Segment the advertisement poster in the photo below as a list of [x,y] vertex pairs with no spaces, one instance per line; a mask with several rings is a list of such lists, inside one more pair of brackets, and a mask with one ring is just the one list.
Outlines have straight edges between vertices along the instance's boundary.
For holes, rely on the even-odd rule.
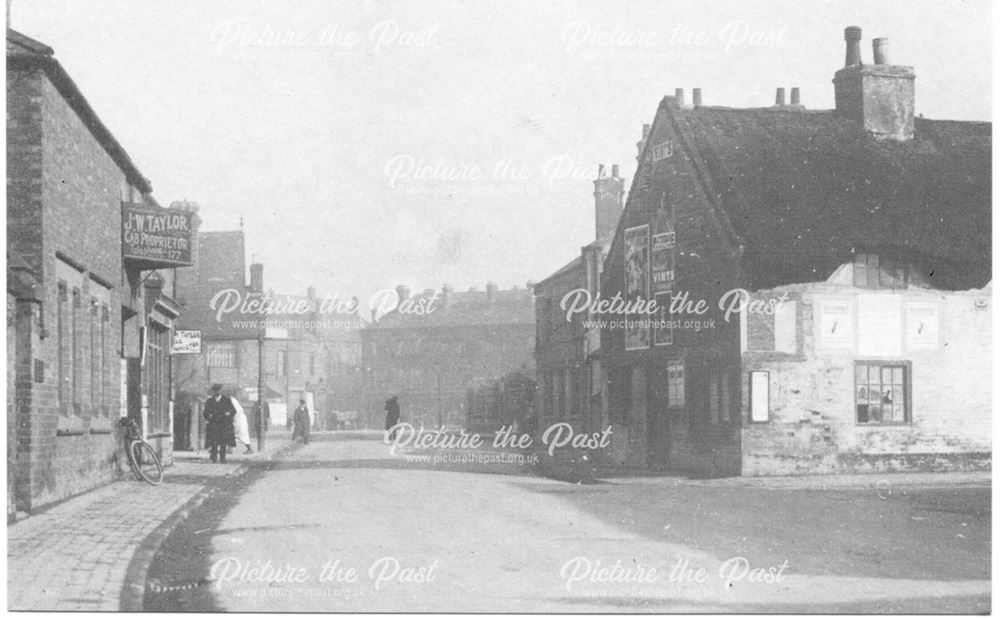
[[[624,233],[625,255],[624,267],[625,271],[625,297],[626,303],[649,299],[648,291],[649,257],[649,241],[648,226],[645,225],[626,229]],[[625,335],[625,350],[648,348],[650,340],[649,327],[643,320],[650,318],[646,315],[634,314],[623,318],[635,322],[626,327]]]
[[940,308],[938,303],[932,302],[915,302],[907,304],[906,312],[906,349],[911,350],[937,350],[940,346],[939,323]]
[[672,291],[675,277],[674,266],[675,232],[664,232],[652,235],[651,269],[653,294]]
[[817,339],[817,346],[821,349],[852,349],[854,340],[854,325],[852,309],[852,303],[848,300],[823,300],[818,302],[819,316],[819,331]]

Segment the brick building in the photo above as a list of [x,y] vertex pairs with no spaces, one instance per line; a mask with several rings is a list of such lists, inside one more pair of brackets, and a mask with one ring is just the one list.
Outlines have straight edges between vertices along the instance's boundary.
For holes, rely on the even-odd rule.
[[625,180],[618,175],[618,165],[613,165],[610,177],[605,172],[605,167],[601,165],[594,183],[595,240],[581,248],[580,255],[533,286],[536,303],[536,340],[535,357],[537,366],[540,425],[543,429],[556,422],[567,421],[577,430],[591,432],[598,430],[604,419],[606,378],[601,366],[600,329],[584,322],[594,319],[593,313],[578,313],[568,321],[561,302],[569,295],[571,300],[583,290],[592,297],[599,296],[601,270],[623,208]]
[[[177,400],[177,443],[192,448],[204,445],[204,422],[199,413],[213,383],[223,384],[225,390],[242,402],[252,425],[256,429],[256,417],[252,415],[250,392],[256,392],[258,384],[258,315],[234,312],[220,312],[230,300],[240,305],[249,296],[259,296],[263,289],[263,264],[250,265],[251,281],[247,281],[244,232],[240,231],[200,231],[193,252],[193,267],[178,277],[178,299],[185,307],[185,314],[178,322],[178,330],[200,331],[201,345],[200,354],[175,355]],[[177,206],[194,214],[196,225],[200,225],[198,204],[184,203]]]
[[[638,321],[602,331],[602,346],[609,375],[609,416],[615,430],[609,457],[618,463],[718,475],[754,475],[980,467],[991,459],[991,300],[991,124],[914,118],[913,68],[889,64],[884,40],[875,39],[873,64],[861,64],[860,29],[848,28],[846,66],[834,74],[835,110],[805,110],[795,88],[788,105],[780,88],[773,108],[737,109],[704,106],[697,90],[692,106],[685,105],[682,91],[661,101],[641,148],[639,168],[605,265],[602,291],[627,301],[657,299],[659,311],[606,318]],[[744,311],[725,316],[734,288],[748,291]],[[699,299],[708,302],[703,314],[695,310]]]
[[[15,430],[12,468],[8,469],[9,516],[12,510],[28,511],[108,482],[122,472],[114,424],[121,414],[133,417],[166,463],[171,462],[170,419],[171,402],[169,350],[172,323],[180,311],[172,296],[176,267],[187,264],[190,236],[185,215],[160,208],[152,197],[150,185],[56,59],[51,48],[9,29],[7,33],[7,184],[8,266],[16,280],[8,283],[8,405],[8,426]],[[134,226],[151,225],[139,235]]]
[[[263,349],[265,399],[272,421],[278,425],[286,424],[286,413],[297,406],[299,399],[307,399],[312,414],[319,408],[324,412],[337,404],[328,400],[351,390],[359,374],[355,369],[360,358],[359,317],[323,311],[322,301],[310,286],[306,296],[277,295],[265,290],[262,263],[250,264],[248,283],[244,233],[240,230],[199,232],[193,268],[179,275],[179,298],[186,310],[178,328],[201,332],[201,354],[175,356],[178,369],[179,414],[185,422],[177,428],[187,446],[203,444],[203,423],[198,412],[211,384],[219,383],[242,403],[250,418],[251,432],[256,433],[257,416],[253,415],[258,401],[261,321],[265,323]],[[197,205],[181,205],[185,209],[197,213]],[[246,305],[248,299],[259,301],[257,306]]]
[[[362,411],[362,425],[371,428],[382,428],[384,400],[394,393],[399,397],[402,421],[431,428],[440,425],[463,428],[493,428],[499,421],[480,417],[469,411],[469,392],[515,372],[533,380],[535,366],[533,356],[535,325],[531,289],[501,290],[490,282],[484,291],[455,292],[447,284],[439,291],[430,288],[413,297],[406,286],[397,287],[395,308],[361,331],[362,351],[367,386],[358,408]],[[534,418],[534,411],[521,411],[519,425],[530,424]],[[518,389],[525,390],[523,382],[518,380]]]

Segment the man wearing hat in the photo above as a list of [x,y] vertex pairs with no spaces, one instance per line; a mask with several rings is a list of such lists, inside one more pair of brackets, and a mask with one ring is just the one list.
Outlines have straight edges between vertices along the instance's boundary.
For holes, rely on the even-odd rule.
[[206,431],[207,445],[211,462],[225,463],[226,459],[227,448],[235,443],[234,420],[236,411],[230,398],[222,394],[222,384],[213,384],[211,387],[212,395],[206,400],[203,411],[203,415],[207,422]]

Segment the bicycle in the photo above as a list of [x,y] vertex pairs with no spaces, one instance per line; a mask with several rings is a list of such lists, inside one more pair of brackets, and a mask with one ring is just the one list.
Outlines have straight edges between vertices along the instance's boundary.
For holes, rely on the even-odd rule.
[[126,450],[132,471],[140,481],[145,481],[153,485],[157,485],[162,481],[163,473],[163,467],[154,449],[143,439],[137,423],[129,417],[121,417],[117,425],[124,431]]

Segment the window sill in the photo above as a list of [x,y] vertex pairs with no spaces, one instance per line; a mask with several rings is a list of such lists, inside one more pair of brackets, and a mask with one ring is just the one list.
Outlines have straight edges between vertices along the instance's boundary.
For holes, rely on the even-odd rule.
[[147,435],[147,438],[154,439],[162,438],[166,437],[170,437],[173,435],[168,432],[155,432]]
[[94,435],[108,435],[112,434],[111,429],[89,429],[89,434]]
[[900,427],[911,427],[913,426],[912,422],[886,422],[866,423],[856,422],[854,427],[858,429],[875,428],[882,428],[889,427],[887,428]]
[[86,432],[82,430],[57,429],[56,434],[57,437],[66,436],[81,436],[86,434]]

